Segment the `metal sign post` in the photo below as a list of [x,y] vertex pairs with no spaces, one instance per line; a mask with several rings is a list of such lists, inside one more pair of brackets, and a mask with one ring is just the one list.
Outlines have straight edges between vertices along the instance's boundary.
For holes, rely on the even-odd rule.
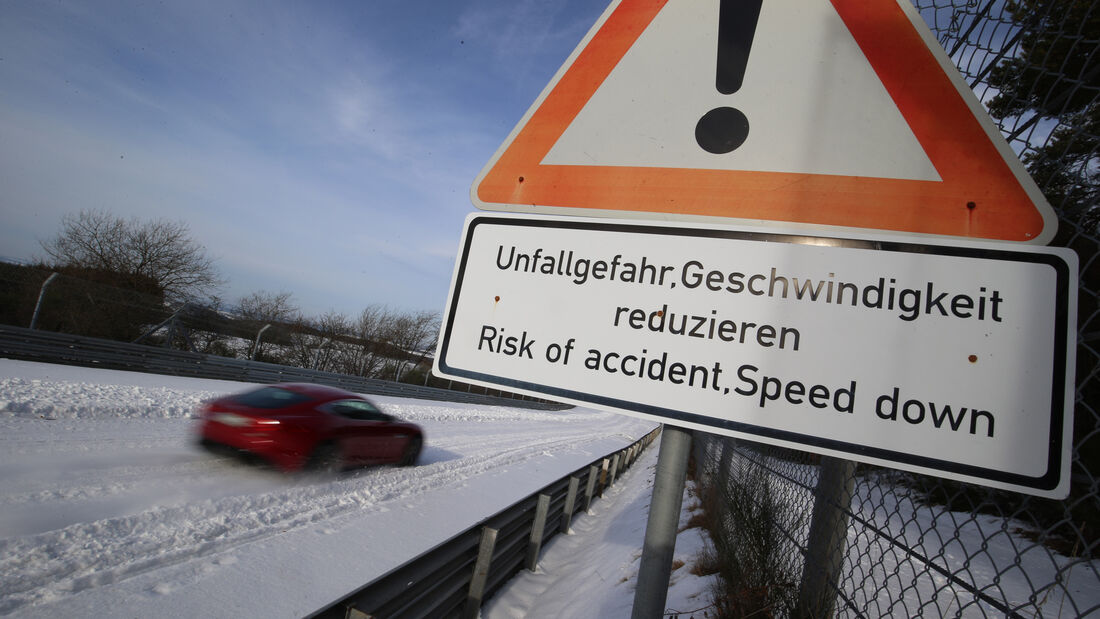
[[666,600],[677,533],[692,437],[691,431],[680,427],[665,425],[663,430],[652,496],[632,612],[632,619],[652,619],[662,617]]

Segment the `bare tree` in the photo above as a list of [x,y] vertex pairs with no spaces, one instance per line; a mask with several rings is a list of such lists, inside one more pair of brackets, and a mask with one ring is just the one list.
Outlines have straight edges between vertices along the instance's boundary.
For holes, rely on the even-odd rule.
[[423,310],[400,315],[394,322],[390,338],[391,343],[416,358],[417,362],[423,359],[428,353],[438,334],[440,326],[440,316],[435,312]]
[[348,319],[343,315],[331,309],[319,318],[298,318],[292,327],[289,336],[289,344],[286,350],[286,362],[297,367],[317,369],[340,372],[344,371],[346,351],[349,347],[347,341],[350,337],[351,328]]
[[344,315],[334,310],[330,310],[316,320],[316,326],[320,334],[320,343],[314,358],[313,367],[317,369],[347,373],[349,349],[354,348],[345,341],[352,330],[348,318]]
[[399,379],[405,362],[410,362],[413,368],[417,367],[428,356],[431,347],[438,333],[440,322],[439,315],[434,312],[422,310],[395,315],[389,327],[387,337],[388,341],[397,352],[396,358],[394,362],[395,372],[395,379]]
[[350,362],[345,372],[368,377],[382,377],[397,373],[398,365],[411,363],[414,367],[423,361],[437,334],[439,326],[439,316],[431,311],[403,312],[378,304],[372,304],[363,309],[356,321],[350,325],[351,333],[359,342],[348,358]]
[[[257,330],[253,338],[253,349],[251,357],[259,360],[280,363],[285,361],[285,350],[268,348],[269,352],[265,356],[264,349],[265,341],[287,343],[291,338],[291,332],[302,322],[300,311],[294,301],[292,293],[284,291],[276,293],[265,291],[256,291],[240,299],[237,305],[237,315],[244,320],[254,321],[252,328]],[[261,335],[266,331],[266,336]]]
[[263,291],[256,291],[242,298],[238,304],[238,313],[242,318],[269,323],[289,323],[295,321],[300,316],[300,310],[294,302],[292,293],[283,291],[278,293]]
[[384,305],[373,304],[366,307],[361,313],[354,326],[355,334],[362,342],[358,351],[356,374],[368,377],[379,377],[386,362],[387,342],[393,330],[393,325],[396,320],[397,316],[393,311]]
[[206,256],[204,248],[193,240],[186,224],[161,220],[145,221],[134,218],[127,220],[101,210],[84,210],[64,216],[60,233],[53,240],[42,242],[42,246],[56,268],[80,268],[108,272],[135,278],[151,278],[164,292],[169,301],[178,301],[207,296],[222,283],[210,258]]

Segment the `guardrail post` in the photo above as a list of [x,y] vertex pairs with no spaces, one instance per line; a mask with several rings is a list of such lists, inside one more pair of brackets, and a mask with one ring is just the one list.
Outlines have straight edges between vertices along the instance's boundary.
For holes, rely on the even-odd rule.
[[602,497],[607,486],[607,478],[609,470],[610,460],[609,458],[604,458],[601,463],[599,478],[599,496]]
[[483,527],[480,540],[478,554],[471,579],[463,615],[464,619],[476,619],[480,613],[482,600],[497,536],[499,530],[488,527]]
[[613,458],[610,470],[608,486],[613,485],[615,482],[618,472],[619,464],[621,457],[621,453],[616,453]]
[[575,508],[575,501],[579,485],[579,478],[571,475],[565,503],[563,510],[563,517],[560,531],[565,534],[568,534],[571,526],[571,521]]
[[530,571],[535,572],[544,532],[548,509],[549,508],[550,496],[546,494],[540,494],[537,501],[536,512],[530,535],[527,555],[526,568]]
[[594,464],[589,467],[588,481],[586,485],[586,498],[585,509],[586,513],[590,509],[598,473],[598,466]]
[[832,457],[822,457],[820,476],[815,492],[815,500],[807,544],[806,557],[799,590],[798,604],[795,617],[827,617],[832,616],[836,601],[837,581],[843,565],[849,510],[854,490],[855,462]]

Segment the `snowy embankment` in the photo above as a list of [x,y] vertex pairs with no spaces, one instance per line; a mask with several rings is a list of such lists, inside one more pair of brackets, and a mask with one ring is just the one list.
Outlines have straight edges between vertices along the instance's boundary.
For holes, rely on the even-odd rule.
[[[194,447],[194,410],[202,400],[243,389],[242,383],[181,378],[0,360],[0,613],[31,617],[66,616],[304,616],[569,472],[646,434],[652,423],[585,409],[552,412],[376,397],[386,411],[424,426],[428,440],[419,467],[375,467],[336,477],[288,476],[207,454]],[[630,489],[631,536],[615,540],[623,568],[636,567],[656,450],[652,448],[613,491],[615,497]],[[597,526],[595,512],[575,520],[574,529]],[[613,596],[621,601],[631,588],[620,586]]]

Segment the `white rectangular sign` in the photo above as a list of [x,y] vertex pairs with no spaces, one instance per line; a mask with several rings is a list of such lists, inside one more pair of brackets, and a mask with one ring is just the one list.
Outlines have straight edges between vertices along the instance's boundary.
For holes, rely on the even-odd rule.
[[738,231],[723,227],[564,218],[473,215],[467,221],[436,357],[436,374],[465,381],[600,407],[677,425],[1048,497],[1066,496],[1071,438],[1077,259],[1071,250],[1052,248],[922,245]]

